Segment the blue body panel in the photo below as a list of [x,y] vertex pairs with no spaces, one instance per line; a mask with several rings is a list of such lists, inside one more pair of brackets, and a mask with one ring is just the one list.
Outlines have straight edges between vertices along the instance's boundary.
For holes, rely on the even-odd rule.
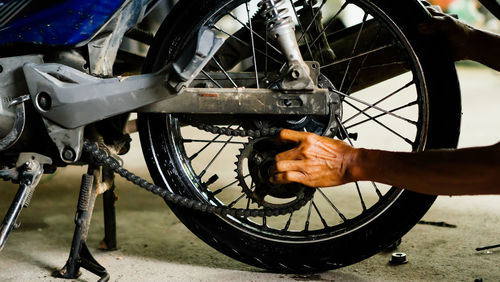
[[34,13],[23,15],[19,15],[5,26],[0,29],[0,46],[7,43],[20,42],[41,45],[55,45],[72,46],[80,42],[87,40],[96,33],[99,29],[118,9],[125,0],[67,0],[50,7]]

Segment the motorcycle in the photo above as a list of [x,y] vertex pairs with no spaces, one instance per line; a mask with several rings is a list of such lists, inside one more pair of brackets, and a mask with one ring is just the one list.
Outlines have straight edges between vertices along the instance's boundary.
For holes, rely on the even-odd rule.
[[[27,207],[41,177],[69,165],[88,165],[88,173],[83,175],[75,220],[76,225],[68,262],[56,275],[66,278],[76,278],[81,267],[107,281],[109,274],[92,256],[85,242],[96,197],[103,193],[108,206],[106,230],[108,248],[115,248],[113,179],[116,174],[163,198],[179,219],[198,237],[221,252],[244,263],[278,272],[310,272],[334,269],[361,261],[392,245],[411,229],[432,205],[435,197],[372,182],[353,183],[336,189],[314,189],[297,184],[273,185],[268,180],[275,155],[287,147],[274,145],[273,137],[283,128],[307,131],[344,140],[356,146],[394,150],[418,151],[440,148],[455,148],[458,141],[461,111],[459,86],[453,61],[439,35],[421,35],[415,26],[429,18],[425,1],[341,0],[218,0],[180,1],[156,29],[145,22],[158,5],[157,0],[123,0],[55,1],[1,0],[0,5],[0,157],[2,178],[20,185],[0,229],[1,250],[23,207]],[[123,168],[119,157],[130,150],[130,134],[137,126],[146,163],[154,185]],[[480,0],[498,18],[500,14],[500,4],[493,0]],[[137,113],[137,120],[130,120],[130,113]]]

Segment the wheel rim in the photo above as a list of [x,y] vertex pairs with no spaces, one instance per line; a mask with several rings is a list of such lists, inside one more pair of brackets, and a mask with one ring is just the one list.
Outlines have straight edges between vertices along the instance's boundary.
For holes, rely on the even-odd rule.
[[[427,99],[425,85],[419,64],[403,35],[383,13],[367,1],[356,1],[365,13],[360,18],[361,27],[356,41],[362,40],[363,30],[372,16],[396,39],[391,43],[404,52],[405,62],[394,62],[400,64],[408,64],[410,71],[393,79],[406,79],[396,87],[391,86],[392,90],[376,97],[363,94],[376,92],[372,87],[358,92],[351,91],[355,86],[355,80],[364,75],[360,69],[378,67],[384,69],[384,64],[374,65],[366,65],[369,55],[382,51],[359,50],[356,42],[352,49],[351,56],[346,58],[341,57],[331,62],[322,62],[326,73],[335,73],[327,69],[343,64],[344,72],[340,83],[336,83],[342,98],[344,112],[339,119],[338,131],[348,133],[346,141],[356,146],[384,149],[394,149],[395,139],[411,146],[405,150],[422,150],[425,145],[427,122]],[[299,210],[286,217],[237,219],[230,217],[220,217],[225,221],[238,228],[253,235],[271,240],[300,243],[316,242],[345,235],[363,226],[378,217],[398,199],[402,190],[375,183],[366,182],[347,185],[343,187],[317,191],[312,200]],[[174,157],[174,162],[189,193],[200,200],[214,204],[242,208],[258,208],[256,204],[249,203],[237,182],[236,177],[227,172],[227,163],[234,163],[241,147],[248,142],[249,138],[219,136],[200,131],[188,126],[184,126],[177,116],[166,116],[163,122],[167,125],[166,132],[166,142]],[[240,29],[229,31],[219,25],[222,15],[237,6],[247,9],[243,1],[234,1],[228,3],[202,23],[235,40],[237,32],[250,26],[237,17],[229,16],[224,17],[224,21],[229,18],[236,24],[240,24]],[[231,80],[223,62],[214,62],[204,70],[204,75],[224,87],[230,87],[236,83],[235,79]],[[393,120],[414,125],[414,129],[407,136],[399,133],[401,127]],[[383,103],[395,97],[402,100],[399,106],[389,108]],[[224,125],[233,129],[242,128],[241,120],[237,118]],[[386,131],[386,135],[376,130],[376,135],[363,136],[363,132],[373,131],[373,126]],[[260,50],[256,52],[246,52],[252,54],[252,60],[260,54],[267,58],[267,51]],[[262,40],[266,35],[254,34],[254,38],[247,38],[251,47],[251,41]],[[333,14],[339,16],[353,3],[341,8]],[[315,46],[303,42],[302,49],[312,50]],[[355,128],[360,137],[358,141],[352,139]],[[324,10],[329,1],[316,5]],[[247,173],[239,171],[240,175],[247,181]],[[297,25],[297,30],[305,31],[304,25]],[[226,77],[225,81],[218,80],[214,75]],[[347,79],[350,72],[354,73],[354,80]],[[305,42],[309,36],[297,35]],[[334,36],[338,31],[329,34],[325,29],[327,36]],[[296,7],[292,7],[293,13],[299,13]],[[376,146],[373,139],[382,140]],[[272,49],[268,41],[263,44]],[[409,101],[402,99],[403,92]],[[386,87],[385,83],[374,87]],[[249,179],[248,187],[252,187],[252,183]],[[356,68],[356,58],[360,59]],[[246,69],[252,69],[251,63]],[[217,67],[218,73],[212,71]],[[222,158],[224,152],[228,157]],[[214,174],[220,179],[215,180]],[[333,21],[329,19],[326,25]]]

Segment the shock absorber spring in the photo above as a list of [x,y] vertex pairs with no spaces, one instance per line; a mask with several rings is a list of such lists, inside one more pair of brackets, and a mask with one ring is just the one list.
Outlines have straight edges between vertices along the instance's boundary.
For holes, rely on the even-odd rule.
[[279,44],[283,53],[287,59],[288,71],[289,76],[285,77],[281,84],[282,89],[306,89],[310,90],[314,89],[315,85],[314,81],[310,76],[310,70],[308,66],[304,61],[299,48],[295,33],[295,24],[289,14],[289,9],[285,7],[285,0],[261,0],[258,5],[261,7],[263,15],[266,20],[267,29],[269,33]]
[[277,30],[281,28],[287,28],[291,27],[293,30],[294,26],[293,22],[289,14],[289,9],[285,7],[285,0],[262,0],[258,5],[264,9],[263,13],[266,20],[266,25],[270,33],[275,36]]

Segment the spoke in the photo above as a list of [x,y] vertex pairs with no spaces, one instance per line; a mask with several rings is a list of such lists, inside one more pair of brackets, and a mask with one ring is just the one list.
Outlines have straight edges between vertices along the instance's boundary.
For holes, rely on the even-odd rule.
[[[216,29],[218,31],[223,33],[232,38],[236,40],[242,44],[250,48],[252,47],[247,43],[245,42],[241,39],[221,29],[216,26],[212,26],[212,28]],[[268,58],[274,61],[279,64],[280,64],[283,62],[275,58],[256,48],[255,51],[266,56],[266,58]]]
[[[351,57],[353,56],[357,48],[358,43],[362,32],[364,28],[368,14],[365,12],[360,28],[355,40],[351,54]],[[350,59],[348,62],[347,66],[345,71],[340,85],[339,90],[342,91],[345,80],[350,69],[351,63],[352,63],[352,59]]]
[[348,132],[341,121],[340,121],[338,116],[335,116],[336,119],[339,126],[340,126],[340,130],[342,130],[344,135],[345,136],[346,136],[349,143],[352,147],[354,147],[353,143],[351,139],[348,134]]
[[340,211],[332,202],[324,193],[319,187],[317,190],[322,196],[329,204],[335,211],[344,222],[348,220],[347,219]]
[[257,88],[260,88],[259,78],[258,73],[258,69],[257,65],[256,56],[254,37],[254,33],[252,25],[252,21],[250,15],[250,10],[248,4],[248,2],[244,3],[246,4],[247,15],[249,23],[250,30],[250,34],[252,49],[252,56],[254,65],[255,73],[256,84]]
[[265,62],[265,67],[264,74],[267,81],[268,71],[268,53],[269,49],[267,43],[268,45],[268,31],[266,27],[265,36],[265,43],[266,41],[265,50],[265,58],[264,56]]
[[[337,18],[340,14],[346,7],[349,4],[347,0],[332,18],[323,28],[316,38],[312,41],[311,45],[314,45],[321,37],[326,30]],[[306,29],[306,32],[310,31],[309,30],[312,26],[313,25],[316,18],[319,14],[321,10],[321,8],[325,5],[326,1],[323,1],[323,2],[313,17],[312,21],[311,22]],[[299,42],[305,34],[304,33],[298,41]]]
[[[266,46],[268,46],[275,50],[275,51],[281,55],[283,54],[279,49],[270,43],[260,35],[251,28],[251,20],[249,16],[250,27],[242,22],[235,16],[231,13],[229,15],[240,24],[247,29],[254,35],[258,38],[266,42]],[[248,1],[246,4],[248,8]]]
[[[208,169],[213,163],[225,148],[228,144],[227,142],[230,142],[233,138],[235,136],[231,136],[227,141],[219,150],[207,165],[204,169],[198,176],[201,179],[204,174],[205,174]],[[237,129],[238,129],[242,126],[240,124]]]
[[200,71],[211,81],[219,88],[223,88],[220,84],[211,77],[208,73],[203,70]]
[[[216,138],[217,139],[221,136],[223,135],[219,134],[216,136],[199,150],[194,154],[188,158],[190,162],[191,161],[194,159],[203,151],[210,145],[215,142],[216,142]],[[232,121],[228,126],[227,128],[229,128],[233,125],[235,121]]]
[[223,143],[234,144],[243,145],[247,144],[247,142],[227,141],[222,141],[208,140],[190,139],[183,139],[183,142],[188,143],[194,142],[201,143]]
[[[386,100],[391,97],[405,89],[414,84],[414,82],[413,80],[396,90],[379,100],[374,103],[373,106],[375,106]],[[355,118],[360,115],[361,115],[361,112],[358,112],[358,113],[344,121],[344,124]],[[367,107],[362,110],[362,112],[364,112],[371,108],[369,107]]]
[[313,199],[311,199],[310,202],[308,209],[307,218],[306,217],[305,227],[304,231],[308,231],[309,229],[310,219],[312,208]]
[[[419,104],[418,103],[417,101],[414,101],[407,104],[396,108],[389,111],[390,112],[395,112],[408,107],[415,105]],[[368,118],[364,120],[348,126],[346,126],[346,129],[350,129],[351,128],[362,124],[367,122],[371,120],[371,119]],[[381,114],[374,116],[375,119],[386,115],[386,113],[381,113]],[[344,121],[344,125],[346,122],[347,121]]]
[[[368,58],[370,54],[365,55],[362,60],[360,65],[359,65],[355,75],[350,84],[346,92],[346,94],[350,94],[350,92],[361,71]],[[381,28],[379,27],[377,30],[376,36],[375,37],[371,44],[369,50],[373,49],[379,37]]]
[[293,215],[293,211],[292,213],[290,213],[289,219],[287,221],[285,225],[285,226],[282,231],[288,231],[288,230],[290,226]]
[[[350,145],[354,147],[353,143],[351,139],[348,134],[349,134],[347,130],[346,130],[344,126],[340,121],[338,117],[336,117],[337,121],[341,128],[341,129],[346,137],[347,136],[348,141]],[[357,190],[361,203],[363,210],[364,211],[366,211],[366,206],[362,195],[360,189],[358,182],[356,180],[355,185]]]
[[314,208],[316,212],[320,218],[325,228],[328,228],[328,226],[325,219],[324,218],[320,212],[315,202],[313,201],[312,203]]
[[375,65],[365,66],[367,67],[362,67],[363,70],[368,69],[384,67],[398,65],[404,65],[408,63],[405,61],[394,61],[396,62],[384,63]]
[[265,215],[263,215],[262,226],[267,228],[268,227],[267,224],[267,219]]
[[[302,24],[299,18],[299,16],[297,12],[295,4],[293,1],[294,0],[290,0],[291,5],[293,9],[294,13],[296,17],[300,28],[303,34],[305,34],[306,33]],[[307,36],[304,37],[307,48],[312,60],[315,61],[315,59],[312,50],[308,41]]]
[[210,141],[199,150],[188,158],[191,162],[194,159],[203,151],[210,145],[215,142],[216,142],[215,140],[219,138],[222,135],[220,134],[216,136]]
[[218,194],[223,191],[227,188],[230,187],[238,182],[238,180],[236,180],[232,182],[221,188],[220,188],[213,192],[212,193],[214,196]]
[[[417,124],[416,122],[411,120],[395,114],[381,108],[372,104],[359,99],[343,93],[337,90],[333,89],[331,91],[339,95],[355,101],[365,105],[371,108],[378,110],[396,118],[403,120],[411,124],[415,125]],[[362,111],[358,109],[361,113]],[[347,102],[345,99],[344,102]]]
[[377,52],[381,50],[389,48],[395,46],[395,44],[387,44],[365,52],[362,52],[360,53],[347,58],[344,58],[320,67],[321,68],[325,68],[334,65],[342,63],[359,57],[365,56],[369,54]]
[[233,206],[240,201],[240,200],[244,198],[245,194],[244,193],[235,200],[228,205],[229,208],[235,207]]
[[[365,112],[362,112],[362,114],[369,118],[371,120],[375,122],[395,135],[399,137],[412,146],[414,145],[413,141],[412,141],[398,133],[384,124],[379,121],[375,118],[369,115]],[[354,105],[348,102],[349,101],[343,101],[347,104],[357,110],[361,112],[361,110]]]
[[238,87],[231,77],[229,75],[222,66],[217,60],[217,58],[216,60],[214,56],[212,59],[216,64],[217,66],[223,73],[228,79],[235,88],[239,88]]
[[[232,183],[228,184],[225,186],[211,193],[214,195],[214,196],[220,193],[227,188],[237,183],[239,181],[237,180],[233,181]],[[251,175],[249,173],[248,175],[243,178],[245,178]]]
[[250,205],[250,201],[251,201],[249,197],[247,200],[246,209],[249,209]]
[[355,182],[356,187],[361,203],[363,211],[366,211],[366,206],[362,195],[360,189],[358,182]]
[[375,190],[377,195],[378,195],[379,199],[383,197],[381,196],[383,196],[381,192],[377,186],[375,182],[371,182]]

